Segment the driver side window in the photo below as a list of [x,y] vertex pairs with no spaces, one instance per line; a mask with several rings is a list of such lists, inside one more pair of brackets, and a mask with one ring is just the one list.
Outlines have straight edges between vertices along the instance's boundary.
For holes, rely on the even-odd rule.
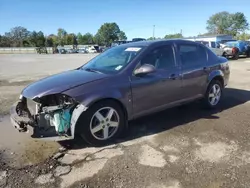
[[168,69],[172,68],[176,66],[175,62],[174,51],[172,45],[163,45],[165,46],[158,47],[154,49],[145,56],[141,61],[141,65],[145,64],[149,64],[154,66],[157,69]]

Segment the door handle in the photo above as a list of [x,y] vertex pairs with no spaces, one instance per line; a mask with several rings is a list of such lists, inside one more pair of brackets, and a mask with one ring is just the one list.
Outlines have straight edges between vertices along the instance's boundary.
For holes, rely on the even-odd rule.
[[208,67],[203,67],[204,72],[205,71],[209,71],[211,69]]
[[168,79],[175,80],[180,76],[177,74],[172,74],[168,77],[170,78]]

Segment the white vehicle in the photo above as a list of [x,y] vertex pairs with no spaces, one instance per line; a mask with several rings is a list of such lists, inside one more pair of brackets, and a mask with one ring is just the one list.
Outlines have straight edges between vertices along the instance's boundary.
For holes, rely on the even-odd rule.
[[91,47],[86,48],[86,51],[89,53],[97,53],[97,51],[94,46],[89,46]]
[[224,56],[224,51],[221,46],[218,42],[210,41],[194,41],[200,43],[206,46],[212,50],[217,56]]

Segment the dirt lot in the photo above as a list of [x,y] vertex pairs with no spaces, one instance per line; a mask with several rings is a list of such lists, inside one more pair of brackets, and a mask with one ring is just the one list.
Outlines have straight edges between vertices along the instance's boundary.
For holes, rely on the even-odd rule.
[[58,159],[52,159],[53,154],[59,150],[60,145],[53,142],[34,141],[26,135],[17,133],[10,125],[7,112],[11,104],[15,101],[23,87],[32,81],[44,76],[77,67],[90,59],[91,55],[77,54],[79,55],[0,55],[0,113],[2,117],[0,121],[0,186],[7,187],[91,187],[121,187],[176,188],[230,188],[250,188],[250,146],[249,137],[250,131],[249,127],[250,123],[250,59],[241,58],[237,61],[230,61],[232,71],[229,85],[225,90],[223,101],[218,109],[213,111],[203,110],[198,102],[193,104],[169,110],[131,122],[126,136],[115,144],[101,148],[86,147],[84,143],[77,139],[75,143],[65,141],[62,146],[68,146],[68,150],[61,150],[58,154]]

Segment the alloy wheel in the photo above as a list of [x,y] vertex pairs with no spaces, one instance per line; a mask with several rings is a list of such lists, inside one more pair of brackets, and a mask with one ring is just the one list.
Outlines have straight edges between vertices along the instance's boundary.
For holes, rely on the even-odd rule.
[[104,107],[95,112],[91,119],[90,124],[90,131],[93,136],[94,137],[99,140],[106,140],[112,137],[117,131],[119,126],[120,120],[120,118],[117,111],[113,108],[109,107]]
[[221,88],[218,84],[214,84],[211,88],[209,92],[208,99],[209,103],[213,106],[217,105],[220,100],[221,96]]

